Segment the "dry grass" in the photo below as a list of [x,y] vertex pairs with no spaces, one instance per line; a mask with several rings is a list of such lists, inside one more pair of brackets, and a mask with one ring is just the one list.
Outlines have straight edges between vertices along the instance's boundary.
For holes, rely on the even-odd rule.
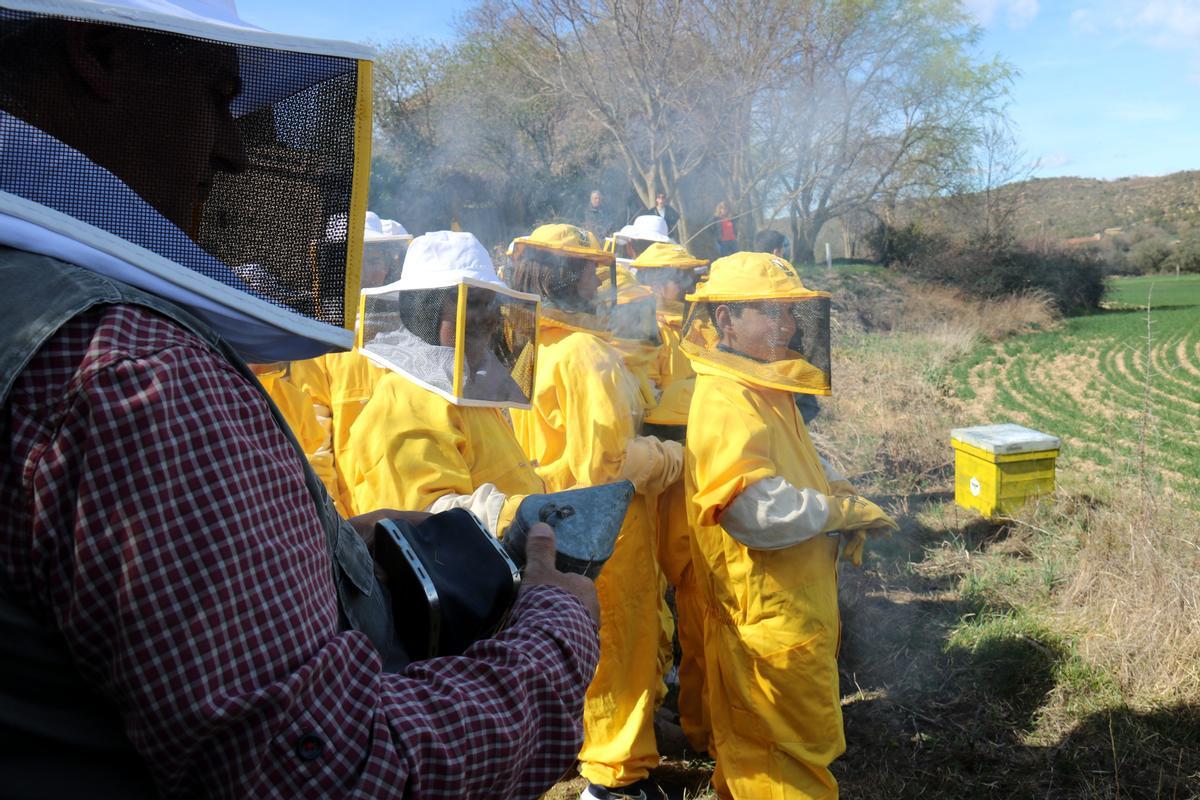
[[948,327],[957,334],[951,339],[955,341],[962,336],[969,336],[973,345],[977,340],[996,341],[1008,336],[1053,328],[1059,320],[1052,298],[1044,292],[1032,291],[1000,299],[985,301],[970,298],[955,290],[936,286],[907,284],[902,287],[907,290],[900,318],[895,321],[895,330],[938,335],[942,329]]
[[869,490],[888,492],[922,491],[946,479],[950,465],[948,438],[950,428],[966,423],[960,406],[941,394],[935,381],[950,363],[972,350],[979,343],[1018,333],[1051,328],[1059,322],[1049,297],[1032,293],[986,303],[970,299],[951,289],[900,282],[887,288],[871,280],[864,287],[851,284],[834,289],[841,302],[837,317],[833,397],[822,401],[823,413],[812,427],[817,446],[836,467]]
[[1139,706],[1178,701],[1196,701],[1200,696],[1200,515],[1188,509],[1160,506],[1151,494],[1142,495],[1132,480],[1106,505],[1082,510],[1078,523],[1080,547],[1072,578],[1062,593],[1063,614],[1068,625],[1078,631],[1077,642],[1082,657],[1113,672],[1128,700]]

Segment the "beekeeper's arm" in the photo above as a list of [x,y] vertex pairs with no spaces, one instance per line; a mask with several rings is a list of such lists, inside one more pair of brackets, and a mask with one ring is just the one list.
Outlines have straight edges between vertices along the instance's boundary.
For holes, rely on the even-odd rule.
[[[690,431],[689,447],[694,451],[697,489],[694,500],[700,508],[700,524],[718,524],[736,540],[753,549],[781,549],[809,539],[824,532],[896,526],[876,504],[855,495],[826,494],[815,489],[795,487],[779,473],[802,474],[805,464],[777,464],[770,456],[769,440],[771,432],[756,408],[751,390],[727,385],[710,387],[709,393],[695,401],[704,409],[705,424]],[[812,475],[813,486],[828,482],[824,475]]]
[[720,518],[721,525],[732,536],[747,547],[766,550],[785,548],[829,531],[856,531],[872,529],[898,529],[896,523],[876,504],[858,495],[827,495],[809,488],[797,488],[779,476],[761,479],[736,497]]
[[626,450],[626,458],[622,470],[621,477],[632,482],[637,492],[649,496],[660,494],[681,477],[683,465],[683,448],[680,443],[668,440],[664,441],[652,436],[638,436],[631,440]]
[[549,417],[551,424],[565,431],[562,457],[575,485],[590,486],[613,482],[623,478],[627,447],[634,436],[634,409],[637,388],[618,353],[601,342],[581,337],[573,340],[575,348],[558,365],[556,385],[556,407]]

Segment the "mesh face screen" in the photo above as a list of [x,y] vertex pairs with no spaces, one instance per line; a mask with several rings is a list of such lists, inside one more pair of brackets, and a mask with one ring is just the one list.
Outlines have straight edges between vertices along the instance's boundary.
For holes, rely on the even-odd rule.
[[[223,44],[193,37],[111,25],[134,58],[120,82],[120,102],[87,103],[93,126],[47,125],[51,137],[32,136],[13,122],[8,135],[20,128],[21,149],[4,157],[2,188],[104,230],[214,280],[310,318],[343,328],[348,252],[346,229],[354,178],[358,63],[354,59]],[[35,113],[39,102],[67,108],[81,99],[54,88],[71,83],[51,78],[65,67],[46,54],[27,64],[31,53],[62,53],[65,20],[0,9],[0,72],[0,105],[17,119],[47,118]],[[84,155],[69,162],[61,155],[62,142]]]
[[536,303],[475,286],[467,286],[466,353],[468,368],[463,394],[465,398],[490,402],[528,404],[532,396],[535,367]]
[[399,280],[402,274],[404,260],[411,240],[406,238],[390,240],[368,240],[364,242],[361,287],[372,288],[386,285]]
[[532,393],[535,368],[536,303],[482,287],[466,285],[442,289],[405,290],[363,295],[361,350],[382,365],[405,376],[457,403],[501,406],[528,405]]
[[789,343],[789,349],[798,353],[813,366],[828,375],[831,371],[830,316],[830,299],[825,297],[816,297],[796,301],[792,306],[792,314],[796,324],[796,331]]
[[761,360],[767,356],[756,357],[736,350],[723,343],[715,321],[715,314],[723,302],[696,302],[688,309],[684,326],[683,348],[690,356],[733,373],[745,376],[758,383],[790,391],[829,395],[831,386],[830,298],[819,296],[792,300],[783,313],[790,313],[795,323],[795,331],[789,340],[786,355],[775,360]]

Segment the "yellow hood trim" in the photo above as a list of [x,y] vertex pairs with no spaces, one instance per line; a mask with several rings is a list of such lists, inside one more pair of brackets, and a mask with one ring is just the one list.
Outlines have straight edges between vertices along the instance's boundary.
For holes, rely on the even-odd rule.
[[761,363],[742,355],[717,350],[715,344],[711,347],[702,347],[687,339],[681,344],[681,350],[691,363],[697,374],[710,374],[723,375],[754,385],[787,392],[830,396],[831,388],[824,372],[814,366],[794,351],[788,351],[791,357],[773,362]]

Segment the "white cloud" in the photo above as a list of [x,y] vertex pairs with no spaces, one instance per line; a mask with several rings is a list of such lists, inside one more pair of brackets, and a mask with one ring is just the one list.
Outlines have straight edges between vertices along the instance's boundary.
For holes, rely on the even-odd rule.
[[1128,35],[1151,46],[1162,49],[1194,48],[1200,44],[1200,4],[1194,0],[1105,0],[1075,10],[1070,17],[1073,29],[1086,33],[1096,33],[1102,30],[1109,30]]
[[1028,26],[1036,17],[1039,11],[1039,0],[965,0],[964,4],[969,14],[984,26],[992,25],[999,17],[1003,16],[1005,22],[1009,28],[1018,29]]
[[1082,33],[1093,34],[1098,31],[1098,25],[1093,13],[1089,10],[1080,8],[1072,12],[1070,19],[1070,24],[1072,29]]
[[1100,0],[1072,12],[1070,19],[1071,29],[1079,33],[1092,35],[1111,32],[1159,50],[1186,51],[1187,64],[1181,72],[1186,72],[1186,80],[1193,84],[1200,84],[1200,22],[1200,2],[1196,0]]
[[1183,110],[1174,104],[1149,101],[1137,101],[1116,103],[1106,110],[1106,115],[1117,121],[1132,123],[1155,122],[1174,122],[1182,117]]

